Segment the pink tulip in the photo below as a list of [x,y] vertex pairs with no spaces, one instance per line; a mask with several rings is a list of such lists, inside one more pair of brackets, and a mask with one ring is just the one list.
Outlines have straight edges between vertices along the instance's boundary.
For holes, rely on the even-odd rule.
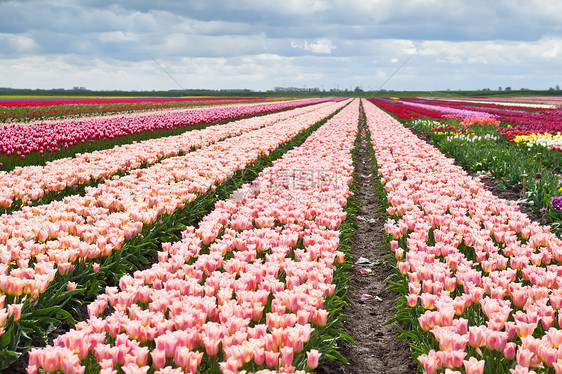
[[265,362],[267,366],[272,367],[277,366],[280,353],[278,352],[274,352],[266,350],[265,353]]
[[[14,321],[18,321],[21,317],[23,304],[12,304],[7,306],[7,317],[13,316],[14,320]],[[4,317],[4,321],[2,321],[2,317],[0,315],[0,327],[5,325],[6,322]]]
[[291,365],[293,361],[293,348],[288,346],[286,346],[280,348],[280,352],[281,356],[280,365],[283,366],[291,366]]
[[516,325],[517,335],[522,338],[532,335],[538,324],[534,323],[527,323],[520,321],[515,321]]
[[307,367],[310,369],[314,369],[318,367],[319,361],[321,354],[318,350],[313,349],[309,351],[307,351]]
[[540,344],[538,352],[538,357],[540,361],[544,363],[549,367],[553,367],[554,363],[558,360],[558,350],[554,348],[544,345]]
[[484,360],[480,360],[480,361],[473,357],[471,357],[467,360],[463,361],[464,366],[466,371],[466,374],[483,374],[484,370],[485,362]]
[[406,296],[407,301],[407,305],[410,307],[415,307],[418,303],[418,295],[416,294],[411,294]]
[[424,368],[427,374],[434,374],[442,367],[443,363],[443,352],[436,352],[432,350],[426,355],[425,354],[418,356],[418,361]]
[[463,365],[463,361],[467,353],[465,351],[459,350],[445,350],[447,351],[442,351],[443,353],[443,365],[447,368],[452,369],[457,367],[461,367]]
[[166,364],[166,352],[162,350],[156,349],[152,351],[151,350],[150,354],[152,358],[152,365],[155,369],[159,369],[163,368]]
[[205,346],[206,352],[208,355],[213,356],[217,355],[218,353],[219,348],[220,340],[216,339],[212,339],[205,337],[203,337],[203,342]]
[[255,364],[258,365],[263,365],[263,364],[265,361],[265,349],[262,347],[255,347],[253,355]]
[[516,348],[517,347],[515,343],[511,342],[508,342],[503,352],[504,353],[504,357],[508,360],[512,360],[515,358]]
[[516,369],[509,369],[511,374],[536,374],[536,372],[532,370],[529,370],[529,368],[524,366],[518,365],[514,368]]
[[538,361],[538,359],[534,353],[527,349],[524,349],[520,348],[517,352],[517,361],[518,365],[525,367],[529,367],[533,364]]
[[562,359],[558,359],[554,364],[553,362],[553,367],[555,370],[555,374],[562,374]]
[[132,363],[125,365],[121,368],[125,374],[146,374],[150,368],[147,366],[140,367],[133,363]]
[[53,349],[52,350],[48,350],[44,352],[42,360],[42,366],[45,370],[47,372],[54,372],[60,368],[60,358],[57,351]]

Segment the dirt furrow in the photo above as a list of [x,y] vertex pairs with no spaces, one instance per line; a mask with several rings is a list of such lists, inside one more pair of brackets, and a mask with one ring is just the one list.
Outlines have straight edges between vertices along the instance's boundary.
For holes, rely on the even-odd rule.
[[[394,324],[384,325],[385,322],[395,314],[394,305],[398,294],[386,289],[385,279],[394,271],[387,263],[387,255],[379,250],[385,245],[384,219],[378,211],[379,207],[375,191],[375,177],[372,173],[372,165],[366,136],[365,125],[361,123],[360,130],[361,142],[356,156],[355,170],[359,179],[359,190],[356,197],[360,205],[358,227],[352,244],[351,255],[354,265],[351,271],[352,278],[349,284],[353,287],[348,294],[352,304],[343,312],[350,316],[344,321],[345,331],[355,340],[356,344],[341,343],[341,354],[349,360],[349,365],[331,361],[318,368],[316,372],[320,374],[344,373],[349,374],[374,373],[411,374],[417,371],[417,365],[411,358],[407,341],[397,339],[399,333]],[[370,264],[356,264],[361,259],[367,259]],[[365,272],[371,271],[364,275],[361,270]]]

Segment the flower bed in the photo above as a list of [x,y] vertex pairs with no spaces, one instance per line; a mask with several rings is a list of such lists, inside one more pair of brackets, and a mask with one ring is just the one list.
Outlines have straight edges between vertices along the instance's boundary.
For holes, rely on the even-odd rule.
[[17,123],[50,120],[58,120],[88,116],[102,116],[121,113],[129,113],[145,111],[152,111],[170,109],[182,109],[205,106],[226,105],[236,103],[249,103],[270,101],[266,99],[250,98],[147,98],[125,99],[68,99],[44,99],[36,98],[14,99],[5,99],[0,96],[0,127],[8,123]]
[[14,124],[0,128],[0,137],[3,141],[0,147],[0,153],[5,155],[24,159],[31,154],[39,154],[59,152],[63,149],[71,148],[81,143],[112,139],[142,133],[195,125],[199,123],[213,123],[248,116],[252,116],[261,113],[275,111],[332,100],[329,98],[297,100],[264,104],[255,104],[224,106],[208,108],[115,116],[84,118],[50,122],[39,122],[31,124]]
[[532,109],[535,111],[530,111],[531,108],[522,107],[517,110],[513,108],[502,108],[501,106],[489,107],[476,107],[460,102],[444,100],[430,100],[417,98],[419,99],[404,99],[400,102],[407,105],[416,106],[462,117],[493,117],[497,121],[510,124],[509,127],[499,129],[502,135],[516,130],[523,131],[532,131],[543,130],[549,132],[562,130],[562,110],[555,108]]
[[177,136],[152,139],[136,143],[115,147],[111,149],[80,154],[72,158],[59,159],[48,163],[44,166],[35,166],[19,167],[10,172],[0,172],[0,208],[10,209],[15,202],[17,207],[43,199],[46,194],[68,190],[72,191],[80,185],[88,184],[95,181],[155,163],[162,159],[188,153],[193,149],[208,145],[231,136],[239,135],[244,132],[265,126],[315,110],[332,103],[323,103],[257,117],[253,117],[227,123],[222,125],[211,126],[202,130],[190,131]]
[[334,263],[343,261],[344,253],[338,251],[339,237],[338,227],[345,218],[344,206],[348,197],[353,170],[351,152],[357,131],[359,108],[357,100],[327,122],[300,147],[289,152],[271,168],[262,172],[256,182],[239,190],[228,200],[218,203],[215,210],[202,221],[197,229],[189,228],[183,233],[181,241],[163,246],[158,262],[149,269],[122,278],[119,288],[110,288],[88,307],[90,319],[56,340],[53,346],[30,352],[29,372],[36,372],[39,367],[48,372],[76,373],[101,367],[101,373],[111,373],[119,367],[126,372],[147,372],[150,366],[159,373],[207,371],[228,373],[243,370],[259,373],[272,373],[271,369],[287,373],[316,367],[320,354],[315,348],[321,343],[328,319],[326,301],[334,292]]
[[[84,196],[75,195],[46,205],[25,208],[21,211],[0,217],[0,225],[5,229],[1,232],[0,244],[4,249],[1,253],[4,273],[0,287],[3,293],[16,297],[25,293],[37,296],[43,290],[57,271],[62,274],[72,269],[74,262],[106,256],[115,250],[119,249],[124,241],[139,233],[144,225],[155,223],[161,214],[170,214],[214,186],[258,159],[261,155],[269,153],[279,145],[333,112],[340,104],[334,104],[302,116],[281,121],[273,125],[218,142],[183,156],[169,158],[148,168],[138,169],[127,175],[110,179],[94,188],[89,188]],[[27,269],[25,273],[21,272],[20,267]],[[12,268],[16,263],[21,266]]]
[[[451,115],[455,118],[476,117],[481,118],[488,117],[492,117],[493,115],[488,113],[487,109],[469,107],[465,106],[456,106],[448,104],[443,101],[438,102],[440,103],[435,103],[428,100],[419,100],[398,100],[402,104],[417,107],[431,111],[445,113]],[[440,118],[438,117],[432,117],[435,118]]]
[[14,108],[15,107],[50,107],[74,105],[74,106],[83,105],[103,105],[122,104],[145,103],[165,103],[182,102],[205,101],[211,102],[222,101],[252,101],[258,99],[250,97],[242,97],[238,98],[234,97],[161,97],[140,97],[118,98],[60,98],[56,99],[48,98],[0,98],[0,107]]
[[469,177],[461,168],[378,109],[365,107],[381,178],[389,205],[388,212],[390,217],[384,228],[392,238],[390,245],[398,262],[397,268],[403,276],[394,286],[405,294],[398,319],[410,323],[412,330],[403,334],[415,340],[414,351],[419,363],[428,374],[464,368],[466,373],[499,372],[525,373],[535,370],[539,372],[559,372],[562,368],[558,348],[560,344],[562,314],[558,311],[562,305],[560,269],[558,263],[562,258],[562,243],[547,227],[532,223],[518,209],[517,205],[496,198],[476,179]]
[[[116,178],[88,191],[87,196],[75,196],[44,206],[25,208],[21,212],[2,216],[7,230],[2,233],[3,247],[9,251],[2,251],[0,282],[3,292],[2,306],[9,310],[14,305],[25,310],[26,328],[44,334],[41,326],[29,322],[38,318],[51,325],[54,317],[72,320],[69,314],[60,308],[73,295],[96,292],[97,288],[129,268],[124,260],[142,263],[142,249],[154,245],[154,240],[172,234],[183,226],[174,222],[176,211],[185,212],[183,208],[190,201],[188,214],[196,217],[204,207],[197,203],[196,195],[206,196],[215,191],[215,186],[257,160],[264,158],[275,148],[293,138],[300,130],[308,128],[347,103],[341,103],[312,113],[217,143],[183,157],[171,158],[162,163],[121,178]],[[7,341],[2,337],[1,343],[14,349],[20,339],[17,330],[9,330],[11,338]],[[37,315],[35,305],[38,301],[41,306],[41,318]],[[9,350],[0,353],[0,364],[6,359],[5,355]],[[101,268],[104,279],[100,279],[96,274]],[[128,247],[119,250],[125,240]],[[13,319],[4,322],[13,327]],[[108,255],[106,259],[96,259]]]
[[427,117],[434,118],[444,118],[445,114],[438,111],[425,109],[415,106],[409,105],[402,101],[394,99],[373,98],[368,100],[371,102],[401,119],[407,119]]
[[[495,178],[495,186],[504,189],[515,189],[519,194],[519,204],[525,204],[550,222],[551,228],[554,232],[560,232],[562,228],[562,215],[558,205],[552,201],[558,201],[562,192],[560,176],[555,169],[560,170],[562,163],[562,155],[559,146],[556,145],[557,137],[546,134],[538,134],[526,136],[520,135],[518,141],[508,142],[502,139],[493,128],[475,128],[476,133],[470,136],[448,135],[431,131],[436,125],[435,121],[421,120],[415,120],[408,123],[415,133],[428,138],[446,155],[453,158],[467,170]],[[525,184],[525,193],[521,190]]]

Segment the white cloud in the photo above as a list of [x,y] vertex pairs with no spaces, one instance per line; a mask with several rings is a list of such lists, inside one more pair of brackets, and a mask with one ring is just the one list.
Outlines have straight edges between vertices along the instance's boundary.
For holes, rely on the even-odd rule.
[[12,34],[0,33],[0,50],[2,50],[6,53],[27,53],[31,52],[37,48],[37,43],[33,39],[29,37],[24,35]]
[[291,48],[296,49],[301,49],[309,51],[313,53],[320,54],[331,54],[332,50],[337,48],[336,46],[332,45],[332,41],[328,39],[320,39],[315,42],[309,42],[305,40],[304,42],[292,41],[290,43]]
[[319,54],[331,54],[332,50],[337,48],[335,47],[337,46],[333,46],[331,40],[325,39],[320,39],[314,43],[310,43],[306,41],[304,43],[304,49]]
[[518,41],[471,41],[459,42],[433,41],[425,41],[419,43],[419,54],[423,56],[437,56],[442,59],[458,62],[465,60],[470,63],[481,64],[508,64],[512,67],[515,65],[545,63],[555,59],[562,63],[562,37],[547,37],[532,42]]

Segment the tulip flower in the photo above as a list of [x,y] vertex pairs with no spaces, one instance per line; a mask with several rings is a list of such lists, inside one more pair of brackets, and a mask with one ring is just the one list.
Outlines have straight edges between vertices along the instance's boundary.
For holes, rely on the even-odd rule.
[[319,359],[321,355],[321,353],[317,350],[313,349],[309,351],[307,351],[307,367],[310,369],[314,369],[318,367]]
[[471,357],[467,360],[463,361],[464,366],[467,374],[483,374],[484,370],[485,362],[484,360],[480,360],[480,361],[473,357]]

